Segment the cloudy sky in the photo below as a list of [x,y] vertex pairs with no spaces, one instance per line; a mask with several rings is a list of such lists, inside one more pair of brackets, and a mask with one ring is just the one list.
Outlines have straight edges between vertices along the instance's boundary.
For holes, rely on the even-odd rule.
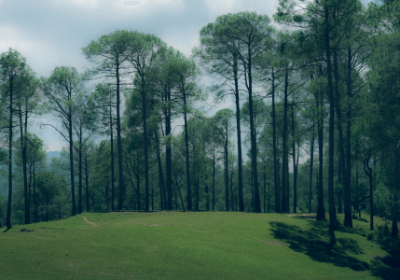
[[[133,1],[111,0],[0,0],[0,52],[4,52],[11,48],[18,50],[26,59],[28,63],[38,76],[49,76],[56,66],[73,66],[79,71],[83,71],[90,66],[83,56],[81,48],[87,46],[92,40],[96,40],[102,35],[118,30],[134,30],[157,35],[169,45],[179,50],[185,54],[190,56],[192,48],[198,44],[200,29],[208,23],[214,21],[217,16],[227,13],[234,13],[247,10],[271,16],[276,11],[278,0],[267,1],[255,0],[144,0]],[[52,128],[42,129],[37,128],[40,121],[58,124],[54,119],[46,118],[38,121],[31,130],[44,140],[48,151],[60,150],[65,145],[65,141]]]
[[[190,55],[192,48],[199,43],[199,30],[208,23],[214,21],[217,16],[228,13],[234,13],[247,10],[268,15],[271,19],[278,6],[278,0],[141,0],[133,1],[111,0],[0,0],[0,53],[12,48],[17,50],[26,58],[28,63],[38,76],[49,76],[53,69],[58,66],[72,66],[82,71],[90,66],[82,55],[81,48],[87,46],[92,40],[96,40],[102,35],[107,34],[119,29],[134,30],[157,35],[169,45],[179,50],[185,54]],[[61,137],[52,129],[41,130],[35,127],[31,130],[44,140],[48,151],[59,150],[66,144]]]

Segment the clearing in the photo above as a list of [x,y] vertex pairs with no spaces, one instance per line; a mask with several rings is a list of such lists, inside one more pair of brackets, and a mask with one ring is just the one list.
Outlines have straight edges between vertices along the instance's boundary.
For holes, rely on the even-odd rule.
[[[335,233],[338,239],[336,248],[331,252],[328,247],[327,223],[317,223],[307,218],[291,217],[279,214],[265,214],[222,212],[162,212],[146,213],[123,212],[102,214],[88,213],[62,220],[26,225],[17,225],[6,233],[0,233],[0,279],[41,279],[186,279],[341,279],[397,279],[400,270],[386,265],[381,260],[391,256],[376,243],[371,241],[352,230],[341,229]],[[368,223],[354,219],[354,226],[368,229]],[[376,223],[383,224],[382,220],[376,217]],[[343,222],[343,216],[338,216]]]

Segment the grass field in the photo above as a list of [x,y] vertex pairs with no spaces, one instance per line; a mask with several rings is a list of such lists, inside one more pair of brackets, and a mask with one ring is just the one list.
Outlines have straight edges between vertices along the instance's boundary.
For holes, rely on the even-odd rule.
[[[88,213],[81,214],[94,224],[88,223],[81,215],[62,220],[36,224],[15,226],[6,233],[0,233],[0,280],[17,279],[54,279],[58,280],[67,279],[342,279],[400,279],[400,270],[386,265],[379,259],[389,255],[377,243],[369,241],[365,237],[351,231],[340,230],[336,232],[338,242],[333,252],[328,249],[327,223],[317,223],[312,220],[278,214],[264,214],[221,212],[171,212],[137,213],[128,212],[100,214]],[[355,226],[368,228],[368,223],[354,220]],[[376,223],[383,225],[383,221],[377,218]]]

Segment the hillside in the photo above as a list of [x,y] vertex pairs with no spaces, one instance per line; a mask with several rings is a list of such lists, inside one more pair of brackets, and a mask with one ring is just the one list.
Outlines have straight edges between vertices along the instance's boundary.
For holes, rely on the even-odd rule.
[[[395,279],[400,271],[385,265],[380,261],[392,257],[376,243],[371,241],[352,230],[348,232],[344,230],[337,231],[338,244],[332,252],[328,248],[327,224],[296,217],[291,218],[285,215],[221,212],[158,212],[154,213],[112,213],[102,214],[88,213],[63,220],[37,224],[16,226],[6,233],[0,235],[1,252],[0,259],[1,266],[0,279],[128,279],[132,278],[147,279]],[[368,223],[355,220],[355,226],[359,228],[368,227]],[[379,218],[377,223],[384,223]]]

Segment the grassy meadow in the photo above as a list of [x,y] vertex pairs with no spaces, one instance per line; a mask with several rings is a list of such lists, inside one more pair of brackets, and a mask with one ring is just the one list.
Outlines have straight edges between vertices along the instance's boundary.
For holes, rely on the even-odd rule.
[[[328,223],[317,223],[310,219],[288,216],[280,214],[266,214],[223,212],[163,212],[145,213],[124,212],[99,214],[88,213],[62,220],[26,225],[15,226],[6,233],[0,232],[0,280],[23,279],[54,279],[58,280],[67,279],[319,279],[399,279],[400,270],[387,265],[388,253],[377,243],[359,234],[359,230],[347,230],[342,228],[335,232],[339,241],[333,251],[328,250]],[[368,229],[368,223],[354,219],[354,227]],[[381,219],[375,218],[378,225],[384,223]],[[338,217],[343,221],[343,215]]]

